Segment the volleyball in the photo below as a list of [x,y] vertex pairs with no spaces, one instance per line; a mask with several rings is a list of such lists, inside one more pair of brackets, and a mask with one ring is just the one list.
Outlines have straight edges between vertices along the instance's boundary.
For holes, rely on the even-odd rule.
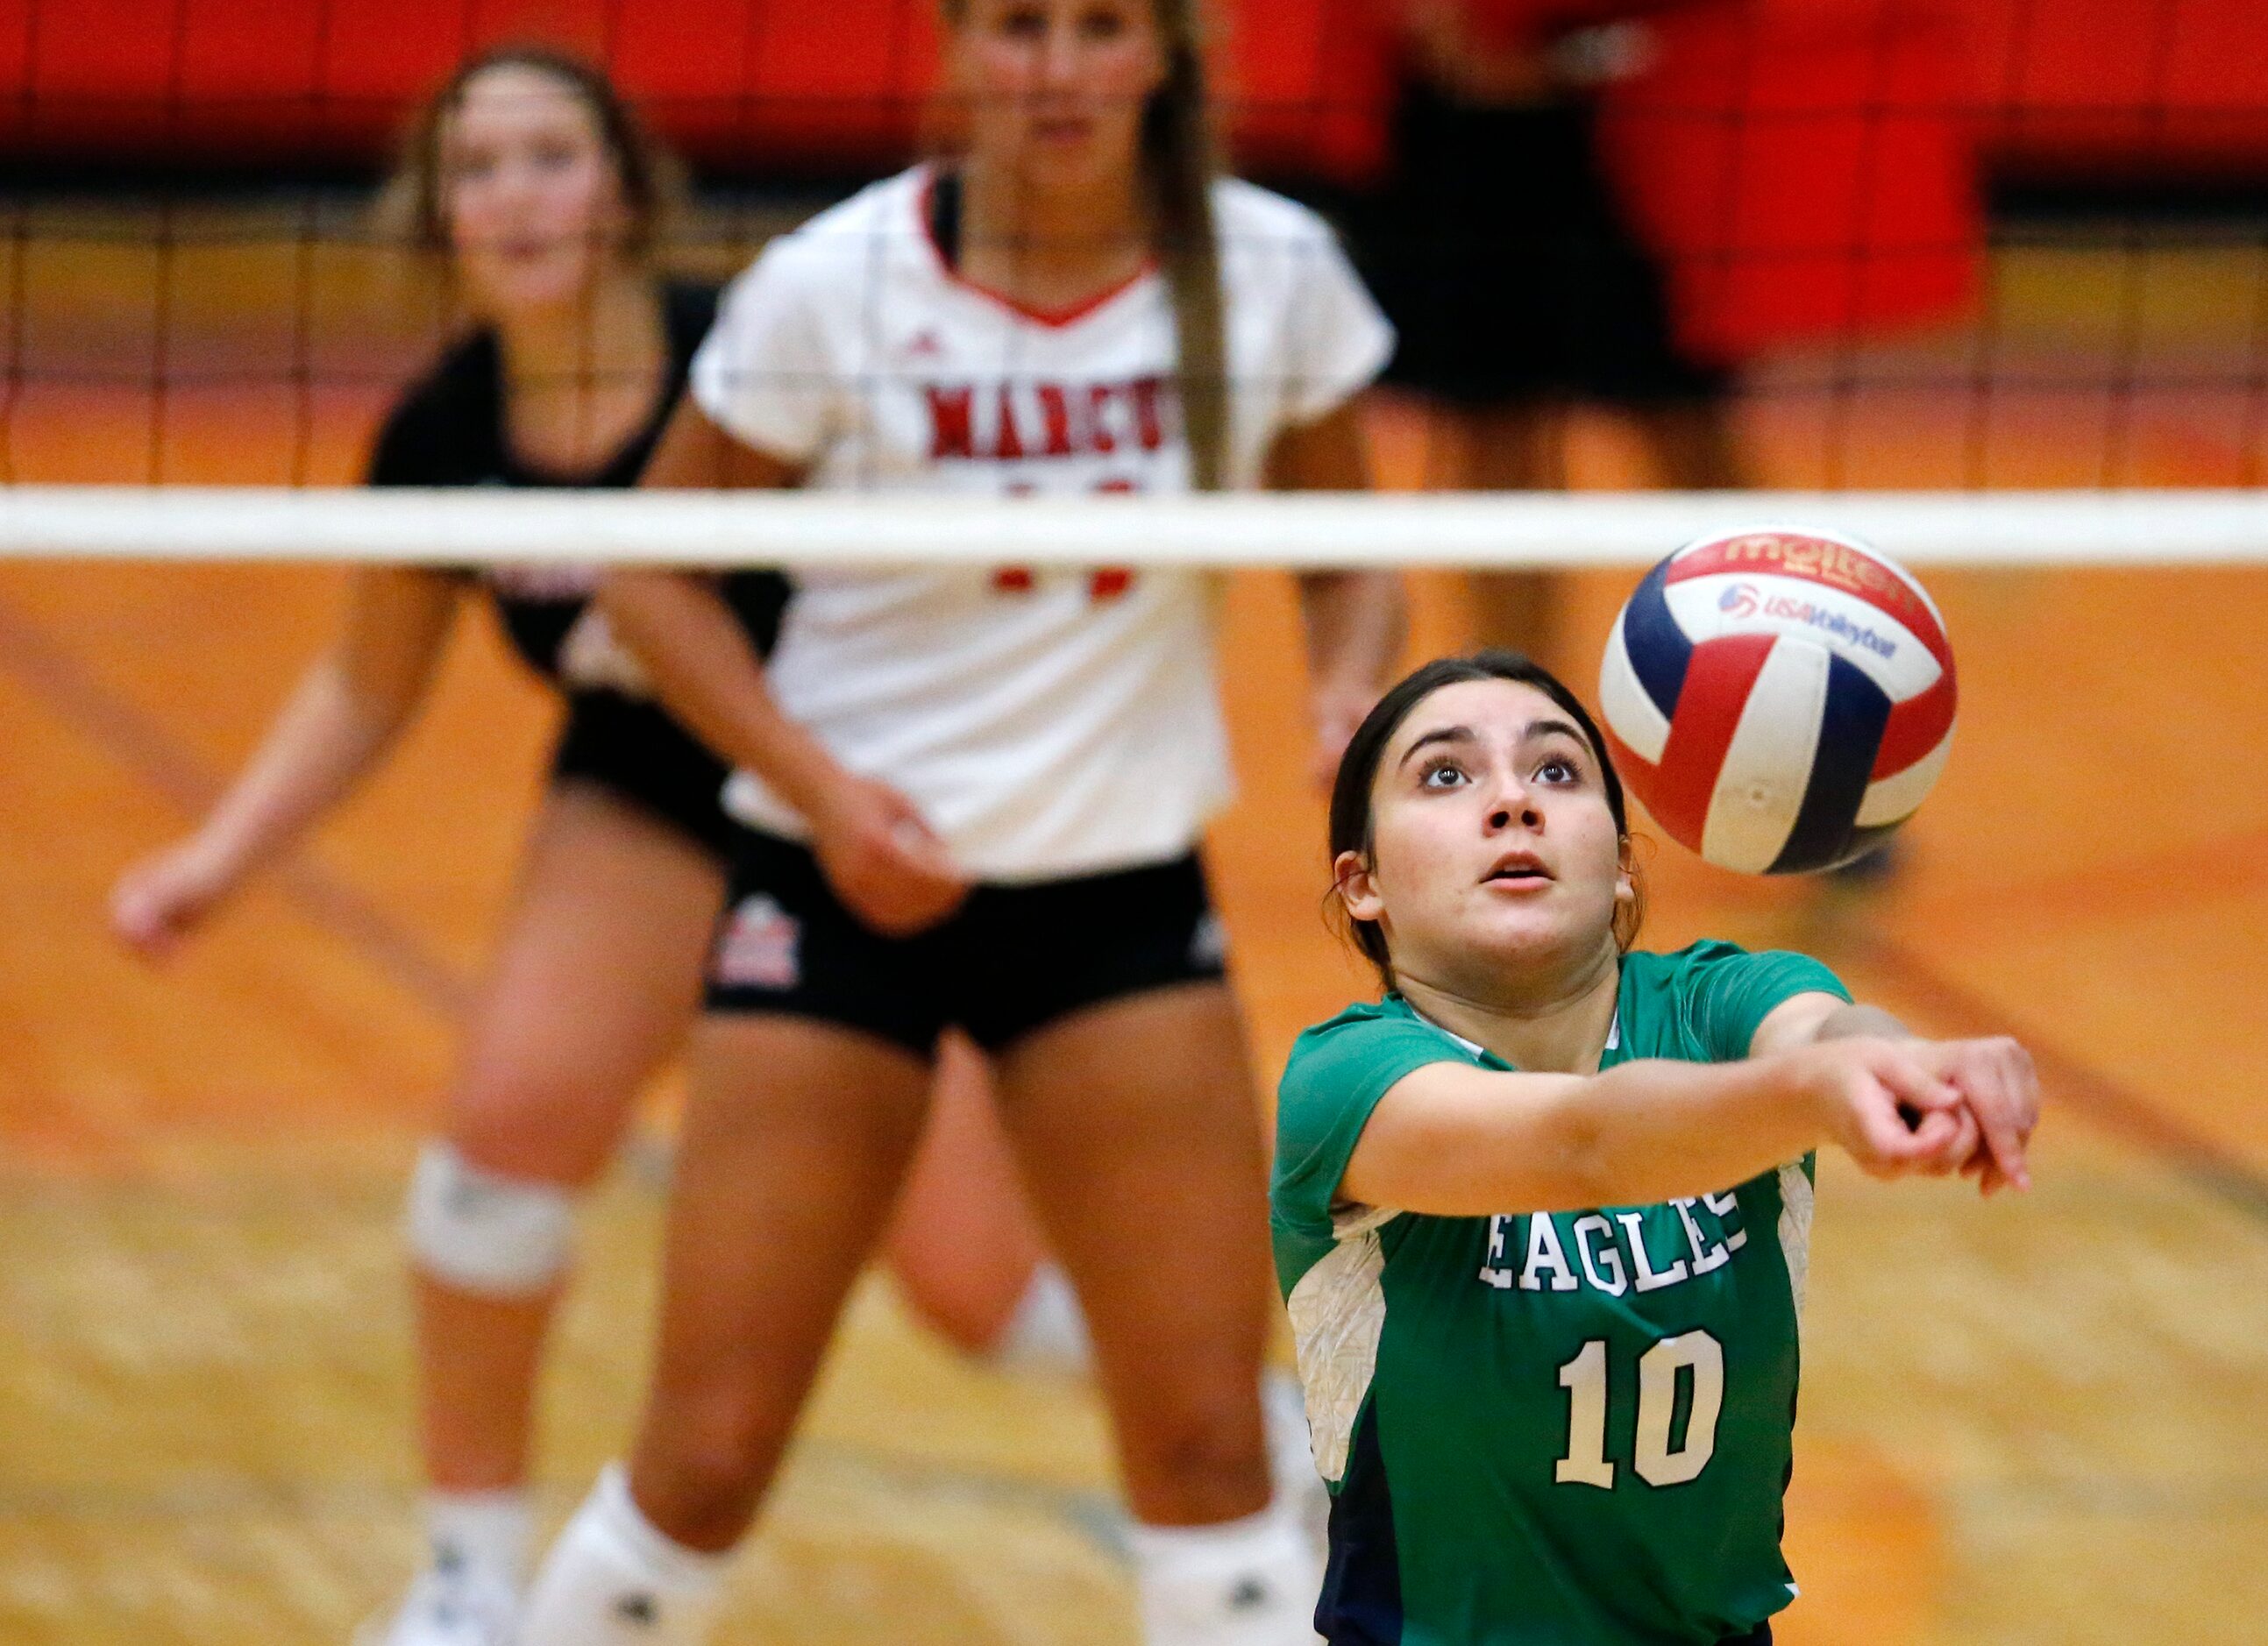
[[1919,583],[1891,561],[1852,539],[1822,532],[1769,527],[1714,535],[1683,547],[1651,569],[1618,614],[1602,662],[1599,696],[1624,782],[1665,832],[1717,866],[1751,874],[1827,870],[1866,854],[1912,814],[1934,785],[1949,753],[1956,698],[1955,663],[1937,608]]

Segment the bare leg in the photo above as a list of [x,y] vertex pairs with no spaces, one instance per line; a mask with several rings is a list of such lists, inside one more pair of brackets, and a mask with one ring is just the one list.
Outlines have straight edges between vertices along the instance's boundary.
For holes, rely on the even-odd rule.
[[[1002,1084],[1020,1152],[1094,1319],[1134,1504],[1137,1583],[1149,1646],[1307,1646],[1321,1569],[1290,1515],[1271,1510],[1258,1400],[1265,1249],[1260,1151],[1233,1008],[1225,987],[1198,984],[1101,1006],[1033,1033],[1002,1062]],[[721,1593],[720,1554],[744,1532],[776,1471],[845,1296],[892,1202],[919,1135],[929,1073],[921,1059],[871,1037],[811,1021],[750,1016],[707,1019],[695,1037],[696,1076],[673,1194],[659,1349],[652,1391],[627,1481],[610,1469],[562,1534],[537,1581],[519,1637],[528,1646],[688,1645],[703,1638]]]
[[463,1064],[448,1106],[445,1139],[430,1146],[413,1183],[411,1227],[423,1452],[431,1487],[423,1510],[432,1555],[401,1605],[356,1637],[397,1646],[503,1641],[512,1628],[533,1518],[525,1491],[540,1354],[571,1257],[571,1199],[612,1156],[641,1084],[680,1042],[690,1021],[725,879],[718,865],[680,834],[593,785],[562,785],[548,796],[533,830],[514,909],[482,998],[468,1024]]
[[[448,1106],[446,1134],[468,1163],[504,1178],[573,1189],[586,1186],[611,1158],[640,1085],[680,1044],[696,1007],[707,944],[724,889],[721,870],[681,835],[593,788],[571,785],[549,796],[534,831],[513,915],[468,1032],[462,1072]],[[531,1297],[499,1297],[469,1291],[421,1273],[416,1287],[423,1449],[431,1481],[446,1491],[518,1486],[526,1475],[537,1362],[560,1287]]]
[[647,1522],[676,1544],[697,1552],[728,1549],[746,1529],[774,1475],[848,1291],[886,1223],[922,1128],[931,1072],[925,1061],[873,1036],[799,1018],[753,1014],[709,1016],[694,1033],[695,1073],[672,1187],[657,1367],[630,1469],[630,1493]]
[[990,1070],[980,1051],[955,1032],[943,1038],[928,1121],[887,1238],[886,1258],[907,1304],[918,1317],[966,1353],[983,1354],[996,1348],[1046,1254],[994,1104]]
[[1138,1522],[1130,1533],[1141,1622],[1147,1646],[1313,1646],[1312,1617],[1324,1569],[1291,1504],[1272,1497],[1259,1399],[1268,1312],[1263,1159],[1241,1027],[1228,988],[1207,982],[1149,991],[1084,1010],[1029,1034],[999,1060],[1005,1111],[1040,1213],[1086,1308],[1102,1386],[1116,1420],[1123,1479]]
[[998,1062],[1004,1113],[1050,1242],[1077,1284],[1094,1334],[1101,1384],[1116,1418],[1129,1498],[1142,1521],[1167,1526],[1217,1523],[1262,1510],[1271,1495],[1256,1392],[1267,1329],[1264,1165],[1241,1026],[1227,988],[1205,983],[1153,991],[1094,1007],[1040,1029],[1008,1050]]

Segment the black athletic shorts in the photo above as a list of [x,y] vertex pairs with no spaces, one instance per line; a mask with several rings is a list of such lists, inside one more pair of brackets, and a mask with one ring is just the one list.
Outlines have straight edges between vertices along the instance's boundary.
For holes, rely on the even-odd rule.
[[733,861],[731,889],[713,957],[705,1009],[718,1013],[776,1013],[814,1018],[870,1032],[926,1057],[944,1028],[956,1025],[990,1052],[1083,1008],[1156,988],[1224,977],[1225,937],[1196,856],[1122,871],[1035,884],[981,884],[944,923],[909,937],[882,937],[863,925],[836,900],[807,848],[769,834],[743,829]]
[[593,783],[634,807],[677,830],[720,863],[729,863],[742,829],[721,807],[720,792],[729,774],[726,766],[657,705],[609,690],[575,690],[568,695],[566,718],[553,757],[552,781],[577,779]]
[[1592,111],[1580,101],[1515,107],[1468,106],[1420,85],[1407,90],[1393,120],[1391,175],[1346,213],[1356,261],[1399,337],[1384,378],[1460,406],[1480,408],[1546,400],[1646,404],[1712,399],[1727,392],[1729,373],[1685,356],[1675,343],[1661,273],[1632,233],[1594,153]]

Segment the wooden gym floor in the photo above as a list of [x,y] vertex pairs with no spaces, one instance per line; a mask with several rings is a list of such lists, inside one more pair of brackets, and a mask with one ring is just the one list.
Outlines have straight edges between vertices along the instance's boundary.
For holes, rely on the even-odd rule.
[[[177,832],[245,751],[332,621],[338,578],[323,569],[11,565],[0,579],[0,1639],[13,1642],[335,1642],[394,1590],[414,1557],[406,1318],[394,1231],[403,1169],[448,1071],[452,1020],[497,913],[548,732],[545,706],[482,625],[468,625],[423,724],[299,867],[254,893],[169,973],[145,972],[107,940],[102,900],[122,865]],[[1789,1540],[1804,1596],[1784,1624],[1787,1642],[2013,1646],[2258,1641],[2268,1590],[2268,701],[2258,661],[2268,569],[2140,574],[1933,572],[1962,663],[1964,705],[1956,757],[1889,883],[1871,889],[1743,882],[1657,850],[1651,944],[1707,934],[1813,948],[1859,989],[1938,1032],[2016,1029],[2039,1057],[2051,1095],[2034,1195],[1986,1205],[1943,1186],[1887,1189],[1824,1165]],[[860,1294],[784,1488],[738,1569],[729,1642],[1132,1642],[1103,1422],[1085,1390],[972,1370],[922,1337],[879,1282]],[[298,251],[259,209],[175,219],[176,249],[151,252],[143,216],[57,208],[32,221],[10,264],[19,327],[5,449],[14,479],[344,479],[378,397],[425,346],[393,276],[350,246]],[[2008,249],[1996,261],[1992,328],[1864,356],[1874,386],[1837,393],[1816,361],[1762,378],[1748,426],[1769,479],[1871,482],[2237,484],[2260,478],[2260,397],[2193,368],[2242,358],[2267,270],[2242,246],[2118,254],[2051,244]],[[1284,577],[1235,582],[1223,652],[1245,788],[1212,843],[1263,1084],[1295,1032],[1361,987],[1320,927],[1322,805],[1304,786],[1293,614]],[[599,1196],[546,1399],[545,1505],[561,1514],[623,1437],[639,1389],[665,1148],[659,1122]],[[1590,659],[1627,577],[1572,578],[1569,658]],[[1419,578],[1420,650],[1465,640],[1458,581]],[[1423,427],[1389,410],[1379,421],[1382,466],[1406,483],[1423,468]],[[1584,430],[1580,477],[1611,482],[1629,469],[1611,430]],[[1889,384],[1985,360],[1994,398]],[[2155,374],[2106,394],[2104,361],[2139,341]],[[276,386],[300,338],[315,344],[310,379]],[[176,383],[153,398],[147,363],[160,348]]]

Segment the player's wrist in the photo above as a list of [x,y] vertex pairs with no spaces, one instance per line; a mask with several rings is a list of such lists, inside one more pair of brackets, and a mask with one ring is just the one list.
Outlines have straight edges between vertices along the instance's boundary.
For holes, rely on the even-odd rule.
[[832,827],[856,806],[863,786],[862,781],[841,764],[823,746],[799,729],[782,722],[777,737],[768,739],[767,757],[756,766],[757,773],[775,792],[816,830]]
[[1314,688],[1360,695],[1374,701],[1392,678],[1398,643],[1392,635],[1372,632],[1367,625],[1358,623],[1337,625],[1338,632],[1312,634],[1307,655],[1308,678]]
[[223,896],[253,871],[261,856],[255,843],[231,832],[201,832],[182,841],[171,855],[170,866],[173,879],[208,900]]
[[1361,672],[1339,674],[1313,676],[1307,697],[1311,721],[1319,734],[1344,739],[1358,728],[1381,694],[1373,683]]
[[810,794],[805,802],[792,801],[810,822],[815,842],[824,846],[871,848],[888,832],[879,785],[844,768],[830,765],[826,772],[814,775]]
[[1760,1082],[1764,1106],[1810,1142],[1844,1136],[1848,1118],[1845,1083],[1838,1077],[1838,1058],[1814,1045],[1776,1053],[1751,1061]]

